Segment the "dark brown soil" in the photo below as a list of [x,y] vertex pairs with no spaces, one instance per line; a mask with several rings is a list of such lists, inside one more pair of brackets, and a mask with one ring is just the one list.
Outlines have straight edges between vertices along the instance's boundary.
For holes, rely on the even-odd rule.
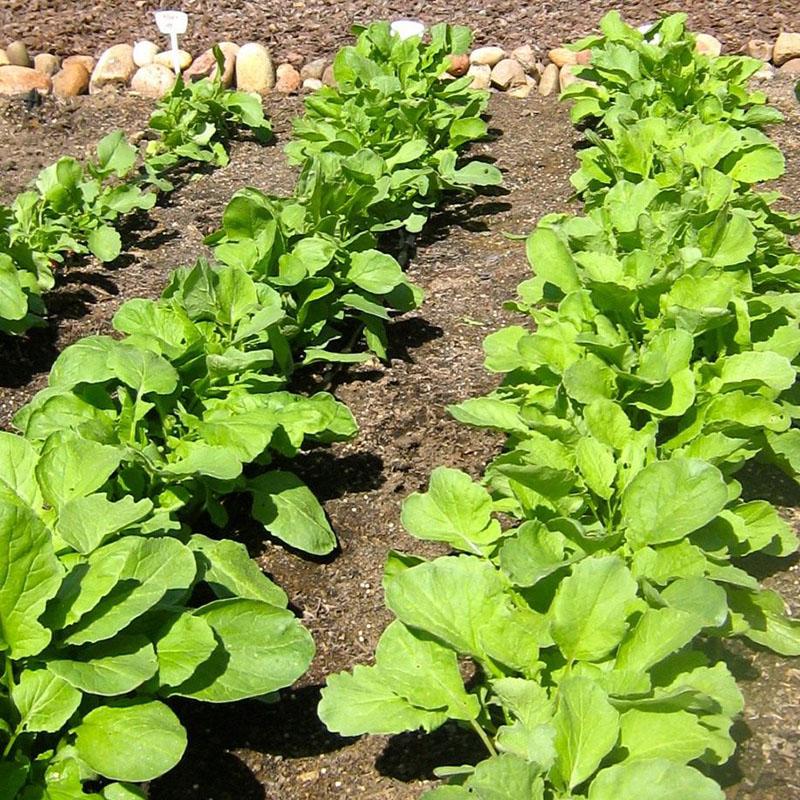
[[[498,138],[479,147],[504,169],[508,193],[449,206],[435,217],[420,238],[408,272],[428,293],[424,307],[393,324],[391,365],[371,364],[340,374],[333,391],[351,407],[362,429],[351,443],[305,453],[296,467],[323,502],[340,539],[341,553],[323,563],[299,558],[268,542],[255,530],[238,531],[260,563],[285,589],[317,642],[317,656],[308,675],[273,706],[253,702],[212,707],[183,701],[175,705],[190,731],[189,751],[180,766],[148,788],[151,800],[323,800],[340,797],[411,800],[433,785],[433,767],[482,758],[481,749],[471,736],[448,726],[431,736],[411,735],[345,740],[328,734],[316,717],[316,704],[326,675],[369,660],[388,617],[379,583],[387,551],[392,548],[432,555],[439,550],[405,535],[398,520],[402,498],[425,485],[431,469],[444,463],[477,474],[502,444],[496,437],[458,425],[447,416],[445,405],[491,389],[495,379],[483,370],[481,344],[485,335],[513,319],[501,306],[528,272],[523,245],[503,235],[529,231],[542,214],[566,209],[575,136],[564,107],[535,95],[521,102],[497,94],[490,105]],[[71,271],[50,302],[55,311],[53,326],[28,338],[0,345],[0,421],[3,425],[32,392],[44,385],[52,359],[66,344],[88,333],[109,330],[112,312],[129,296],[157,296],[170,269],[205,252],[201,238],[215,228],[230,194],[245,184],[276,192],[290,191],[293,179],[280,150],[300,101],[270,98],[267,109],[279,138],[276,146],[264,147],[248,141],[234,143],[230,166],[186,183],[170,199],[126,229],[126,258],[106,269],[91,261]],[[730,654],[748,700],[737,758],[722,774],[729,800],[800,800],[799,669],[791,661],[736,645]],[[16,102],[0,108],[0,185],[0,201],[8,201],[45,164],[64,154],[81,154],[107,131],[120,126],[132,133],[145,125],[149,106],[127,96],[114,99],[88,98],[66,107],[50,103],[32,112]],[[800,115],[789,84],[776,80],[769,89],[790,120],[773,133],[787,156],[787,176],[780,184],[790,208],[800,206]],[[781,590],[798,613],[800,569],[783,564],[765,565],[768,583]],[[596,20],[600,4],[590,3],[577,10],[552,18],[561,31],[579,33],[585,19]],[[345,11],[336,4],[325,18],[325,45],[338,41],[335,23]],[[800,504],[794,485],[776,498],[791,515]],[[776,492],[772,478],[755,476],[753,493]],[[741,30],[769,32],[756,27],[782,7],[777,5]],[[265,14],[266,4],[245,3],[241,15],[251,26],[253,7]],[[543,6],[532,12],[541,23],[526,30],[546,31]],[[220,4],[213,24],[225,25],[226,4]],[[499,21],[494,17],[485,40],[497,35]],[[117,3],[97,4],[104,14]],[[42,11],[42,21],[59,19]]]
[[62,55],[83,52],[96,55],[108,45],[147,38],[166,43],[155,27],[152,10],[179,7],[190,14],[190,27],[181,44],[194,53],[222,40],[266,42],[281,61],[294,51],[312,59],[329,54],[348,41],[351,25],[368,23],[376,19],[419,18],[427,23],[446,22],[470,25],[476,33],[476,43],[512,46],[528,44],[547,49],[588,31],[606,11],[619,7],[630,21],[638,24],[654,20],[661,12],[688,11],[692,28],[719,36],[731,52],[754,36],[773,38],[783,29],[794,30],[798,27],[797,8],[794,0],[742,0],[733,4],[722,0],[695,0],[650,2],[635,0],[617,3],[606,0],[566,0],[529,3],[516,0],[495,0],[485,6],[454,3],[450,0],[369,0],[360,3],[355,0],[188,0],[178,3],[155,0],[107,0],[91,3],[44,0],[4,0],[0,7],[0,46],[20,37],[36,50],[46,50]]

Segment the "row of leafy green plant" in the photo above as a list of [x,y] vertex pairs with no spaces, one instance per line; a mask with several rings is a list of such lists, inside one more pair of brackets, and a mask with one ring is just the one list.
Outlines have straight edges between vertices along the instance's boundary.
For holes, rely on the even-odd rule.
[[289,609],[285,593],[261,573],[240,543],[199,534],[197,530],[239,524],[244,505],[271,535],[303,552],[326,555],[336,547],[335,536],[314,494],[284,465],[310,442],[326,443],[354,436],[357,427],[348,409],[325,391],[307,396],[288,390],[295,364],[385,356],[385,324],[390,312],[414,307],[422,298],[394,258],[378,249],[378,234],[403,228],[417,230],[446,190],[500,182],[496,168],[457,164],[456,149],[487,132],[481,117],[488,95],[468,88],[469,80],[444,82],[449,55],[469,48],[468,29],[438,25],[428,41],[391,37],[388,24],[374,24],[336,58],[337,87],[307,99],[308,118],[337,136],[328,150],[311,130],[298,134],[310,150],[293,156],[302,169],[295,196],[278,199],[248,188],[233,198],[224,215],[222,231],[210,238],[218,261],[175,270],[160,300],[129,300],[112,321],[119,336],[88,336],[64,350],[53,365],[48,384],[13,419],[22,435],[0,434],[0,647],[5,665],[0,683],[0,784],[14,800],[83,796],[119,800],[143,796],[135,784],[158,777],[181,759],[187,734],[164,700],[175,696],[215,703],[266,696],[295,682],[313,658],[314,641]]
[[797,360],[800,353],[799,256],[788,243],[798,220],[775,209],[776,193],[757,191],[752,185],[781,176],[784,157],[756,126],[780,118],[746,83],[760,62],[738,57],[711,59],[696,52],[682,13],[666,17],[643,35],[612,12],[601,23],[602,33],[573,45],[591,51],[591,62],[567,91],[574,118],[589,125],[573,182],[586,207],[584,215],[554,214],[543,218],[526,243],[534,277],[521,283],[514,307],[533,323],[500,329],[485,340],[486,367],[504,377],[496,391],[449,408],[456,420],[507,434],[505,450],[487,466],[481,482],[445,466],[433,471],[428,491],[408,497],[401,520],[413,537],[446,543],[455,552],[432,560],[391,552],[384,576],[385,601],[396,617],[379,639],[374,664],[329,677],[319,711],[329,729],[347,735],[436,729],[448,721],[475,730],[489,756],[476,765],[444,766],[436,773],[449,781],[425,797],[506,800],[724,799],[709,770],[735,753],[731,725],[744,706],[740,690],[720,655],[720,640],[736,635],[785,655],[800,655],[800,623],[786,616],[783,599],[748,572],[748,555],[788,556],[797,549],[797,536],[769,502],[745,499],[736,473],[754,459],[775,464],[797,478]]
[[69,258],[90,253],[102,262],[112,262],[120,255],[122,244],[116,222],[126,214],[154,207],[158,192],[172,192],[175,172],[196,163],[223,166],[228,163],[227,143],[236,129],[245,125],[261,140],[267,140],[272,132],[257,96],[224,88],[219,69],[214,78],[185,84],[180,77],[166,97],[159,102],[149,121],[149,139],[142,160],[122,131],[115,131],[98,142],[96,156],[85,163],[66,156],[41,171],[31,189],[19,194],[10,206],[0,206],[0,332],[18,334],[43,323],[46,313],[43,294],[55,286],[55,271]]

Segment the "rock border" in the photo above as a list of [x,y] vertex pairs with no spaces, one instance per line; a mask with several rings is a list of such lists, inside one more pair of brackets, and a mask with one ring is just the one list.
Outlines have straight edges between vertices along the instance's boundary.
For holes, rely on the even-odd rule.
[[[32,92],[64,98],[109,91],[129,90],[145,97],[160,98],[170,90],[175,80],[172,52],[163,50],[154,42],[147,40],[113,45],[96,57],[79,53],[62,59],[51,53],[38,53],[32,58],[24,42],[17,40],[0,49],[0,95],[16,95]],[[470,75],[474,88],[505,92],[517,98],[526,98],[535,88],[542,96],[548,96],[577,80],[574,67],[590,63],[591,54],[589,50],[577,52],[564,47],[553,48],[544,54],[529,44],[509,51],[498,45],[476,47],[469,54],[453,55],[445,80]],[[334,83],[331,58],[318,58],[308,61],[293,51],[276,67],[268,47],[255,41],[240,46],[232,42],[220,42],[224,57],[223,85],[261,94],[310,92]],[[776,73],[800,77],[800,33],[781,32],[774,43],[752,38],[741,52],[764,62],[764,66],[753,76],[757,80],[771,80]],[[218,69],[211,49],[194,57],[185,50],[179,51],[179,65],[185,79],[192,80],[216,74]],[[713,36],[702,33],[696,35],[698,51],[714,57],[723,53],[722,42]]]

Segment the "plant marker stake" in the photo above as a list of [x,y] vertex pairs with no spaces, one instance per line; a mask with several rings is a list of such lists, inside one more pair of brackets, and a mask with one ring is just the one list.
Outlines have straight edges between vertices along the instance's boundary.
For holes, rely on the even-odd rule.
[[422,36],[425,31],[426,27],[420,20],[400,19],[391,23],[390,30],[392,34],[397,36],[402,40],[415,36]]
[[180,62],[178,48],[178,35],[186,32],[188,21],[188,16],[185,12],[172,10],[163,10],[154,12],[156,24],[159,30],[163,34],[169,34],[170,40],[174,71],[176,75],[180,74]]

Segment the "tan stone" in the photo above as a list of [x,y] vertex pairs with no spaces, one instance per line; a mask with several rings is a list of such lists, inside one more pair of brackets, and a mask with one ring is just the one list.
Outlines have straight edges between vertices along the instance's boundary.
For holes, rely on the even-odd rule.
[[254,92],[264,95],[274,88],[276,83],[275,71],[269,51],[262,44],[253,42],[243,45],[237,54],[235,69],[237,88],[244,91]]
[[800,33],[795,33],[781,32],[776,40],[773,51],[773,62],[776,66],[780,66],[791,59],[800,57]]
[[576,57],[576,63],[580,65],[587,65],[591,63],[591,50],[583,50],[577,52]]
[[515,59],[520,63],[527,74],[532,74],[535,68],[537,61],[536,51],[529,44],[515,48],[511,53],[511,57]]
[[316,78],[307,78],[303,80],[302,87],[304,91],[312,92],[322,88],[323,84],[321,80]]
[[329,64],[325,69],[323,73],[322,80],[323,84],[327,86],[336,86],[336,80],[333,65]]
[[60,71],[52,78],[53,93],[60,98],[72,97],[84,94],[88,89],[90,78],[90,73],[82,63],[76,62],[64,65]]
[[559,78],[560,72],[559,68],[556,64],[552,63],[546,66],[540,78],[538,87],[539,93],[543,96],[549,96],[555,91],[559,84]]
[[524,67],[515,59],[510,58],[501,60],[492,68],[491,75],[491,83],[499,89],[505,90],[526,84]]
[[62,61],[62,69],[76,63],[82,64],[90,76],[94,68],[96,62],[93,56],[82,54],[70,55]]
[[748,56],[767,62],[772,61],[773,51],[773,47],[771,43],[762,39],[750,39],[745,47],[745,51]]
[[752,76],[752,80],[763,81],[767,80],[768,81],[773,79],[776,71],[772,64],[768,63],[764,63],[764,65]]
[[527,98],[530,94],[532,90],[532,86],[526,83],[525,85],[517,86],[513,88],[509,89],[507,93],[511,96],[519,99],[523,99]]
[[472,51],[469,58],[471,64],[492,67],[504,58],[506,54],[502,47],[494,46],[487,46],[478,48]]
[[52,89],[52,82],[50,77],[32,68],[13,65],[0,66],[0,95],[10,95],[25,94],[34,90],[42,94],[49,94]]
[[133,47],[128,44],[117,44],[104,51],[99,58],[92,73],[89,86],[89,93],[94,94],[108,87],[123,87],[128,85],[136,70],[133,60]]
[[548,57],[551,63],[555,64],[559,68],[564,66],[577,64],[577,53],[566,48],[561,47],[559,48],[554,48],[548,52]]
[[300,75],[303,80],[312,79],[322,80],[327,64],[325,59],[320,58],[311,61],[304,65],[300,70]]
[[567,64],[567,65],[562,66],[559,72],[559,87],[562,92],[569,86],[578,81],[578,77],[576,75],[574,70],[576,65],[571,65]]
[[60,60],[57,56],[49,53],[42,53],[34,56],[34,68],[43,73],[51,77],[55,75],[61,67]]
[[695,47],[696,51],[710,57],[717,57],[721,54],[722,48],[722,43],[715,37],[709,34],[700,33],[695,36],[696,42]]
[[33,68],[34,63],[30,56],[26,46],[24,42],[18,40],[9,44],[6,48],[6,55],[11,65],[23,67]]
[[470,65],[468,54],[454,54],[449,56],[449,65],[447,71],[448,74],[456,78],[466,75]]
[[0,49],[0,66],[8,65],[10,62],[6,53],[5,49]]
[[[174,70],[173,54],[172,50],[166,50],[156,54],[152,62],[168,68]],[[191,65],[193,61],[192,55],[187,50],[178,49],[178,61],[180,69],[182,72],[188,69]]]
[[159,51],[158,45],[149,40],[141,40],[136,42],[133,48],[133,58],[134,64],[138,67],[142,67],[152,63]]
[[[208,77],[214,77],[217,73],[217,67],[213,49],[209,49],[196,59],[185,71],[184,77],[193,81]],[[223,86],[228,87],[232,85],[234,77],[235,63],[239,48],[234,42],[220,42],[219,47],[223,54],[224,60],[221,81]]]
[[302,83],[299,71],[295,67],[288,63],[283,63],[277,67],[275,75],[276,75],[275,91],[286,94],[297,92],[300,88]]
[[289,51],[284,59],[284,63],[288,63],[295,67],[296,69],[300,70],[305,60],[303,55],[296,51]]
[[131,80],[131,90],[142,96],[159,99],[168,93],[174,85],[176,77],[172,70],[160,64],[150,63],[139,68]]
[[778,70],[781,75],[787,75],[795,77],[800,75],[800,57],[789,60],[783,63],[779,70]]
[[470,87],[474,89],[484,90],[489,88],[491,83],[491,75],[492,69],[488,65],[478,64],[472,64],[469,69],[467,74],[473,77]]

